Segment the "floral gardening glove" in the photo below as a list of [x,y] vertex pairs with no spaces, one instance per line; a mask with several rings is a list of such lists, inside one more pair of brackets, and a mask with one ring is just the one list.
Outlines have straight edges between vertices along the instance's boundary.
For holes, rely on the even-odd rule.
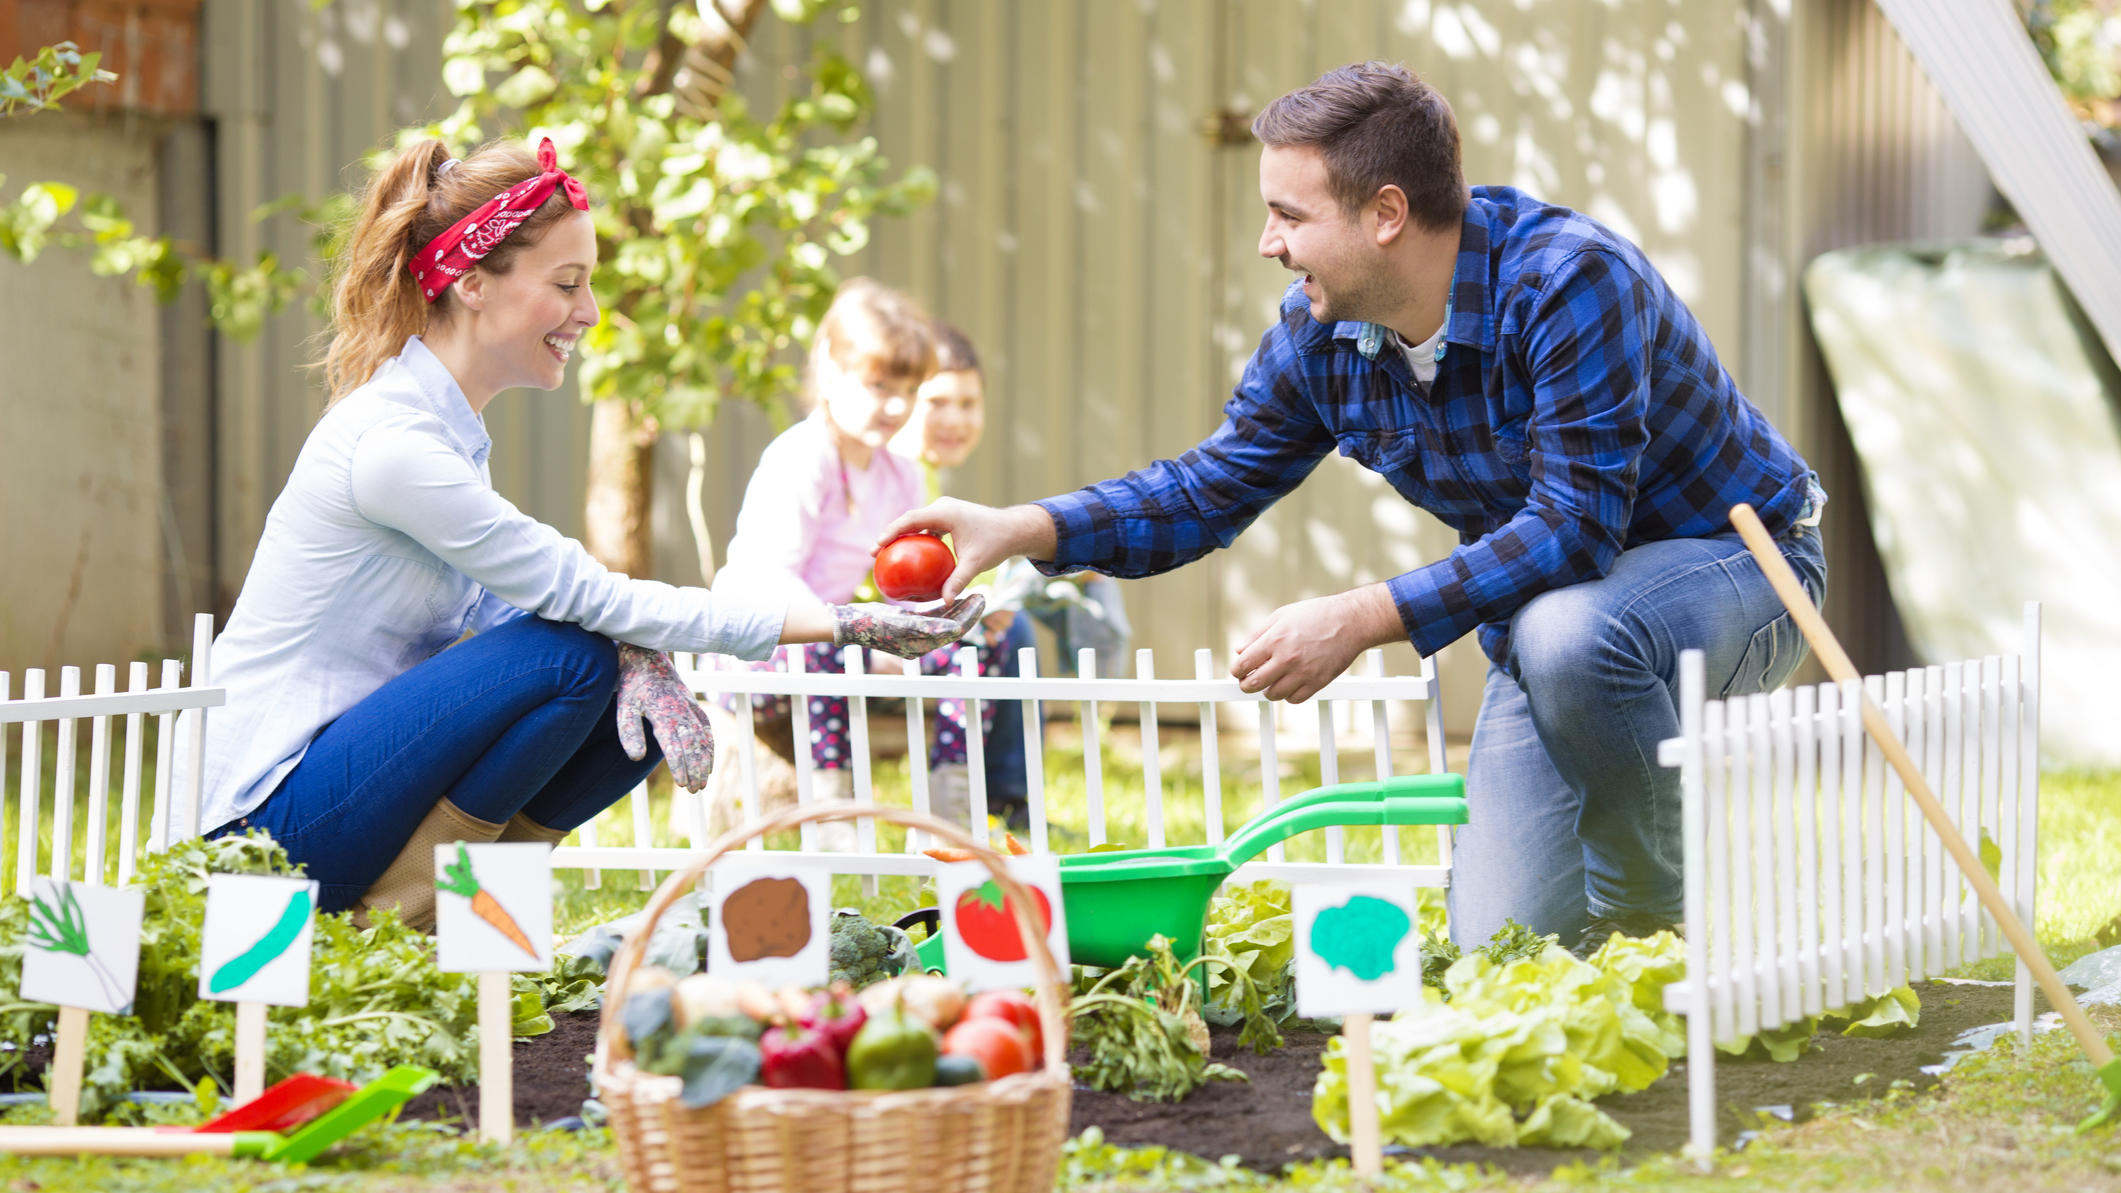
[[621,743],[628,757],[638,761],[646,757],[646,742],[640,722],[649,722],[676,784],[690,792],[704,788],[713,765],[714,741],[708,717],[676,672],[667,654],[619,642],[618,646],[617,727]]
[[917,614],[890,605],[870,603],[831,606],[835,625],[833,644],[837,647],[853,645],[876,649],[904,658],[913,659],[960,639],[978,622],[985,608],[985,598],[976,595],[963,596],[935,616]]

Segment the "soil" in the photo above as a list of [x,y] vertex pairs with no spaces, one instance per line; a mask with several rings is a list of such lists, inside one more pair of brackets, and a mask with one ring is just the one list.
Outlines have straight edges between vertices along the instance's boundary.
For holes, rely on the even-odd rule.
[[[588,1080],[591,1055],[595,1049],[599,1017],[596,1011],[553,1014],[554,1031],[515,1043],[512,1052],[512,1084],[514,1120],[518,1128],[550,1124],[577,1117],[590,1091]],[[480,1087],[437,1085],[406,1103],[400,1118],[451,1121],[468,1130],[479,1122]]]
[[[1262,1056],[1239,1049],[1234,1032],[1215,1032],[1214,1057],[1247,1073],[1249,1081],[1210,1083],[1182,1103],[1145,1103],[1077,1087],[1069,1132],[1097,1125],[1111,1144],[1162,1146],[1214,1159],[1233,1154],[1249,1168],[1275,1172],[1287,1163],[1347,1154],[1316,1127],[1310,1115],[1311,1092],[1328,1035],[1313,1032],[1287,1033],[1284,1048]],[[1914,985],[1922,1000],[1919,1028],[1892,1039],[1852,1038],[1824,1030],[1807,1053],[1788,1063],[1717,1056],[1716,1091],[1719,1107],[1719,1142],[1728,1147],[1770,1107],[1801,1121],[1821,1102],[1846,1103],[1881,1096],[1900,1079],[1921,1090],[1936,1083],[1922,1068],[1937,1063],[1954,1040],[1969,1028],[2007,1021],[2013,1012],[2011,987],[1929,982]],[[514,1106],[518,1126],[554,1123],[578,1115],[587,1087],[588,1055],[595,1049],[596,1014],[556,1015],[554,1032],[515,1045]],[[1686,1061],[1681,1061],[1646,1091],[1600,1099],[1598,1105],[1633,1133],[1620,1152],[1622,1161],[1681,1148],[1688,1133]],[[1478,1162],[1514,1174],[1544,1174],[1561,1164],[1603,1156],[1589,1150],[1460,1146],[1413,1149],[1387,1146],[1387,1155],[1427,1155],[1448,1163]],[[450,1120],[468,1128],[478,1121],[478,1089],[440,1086],[407,1104],[407,1117]],[[2036,993],[2036,1015],[2047,1009]]]

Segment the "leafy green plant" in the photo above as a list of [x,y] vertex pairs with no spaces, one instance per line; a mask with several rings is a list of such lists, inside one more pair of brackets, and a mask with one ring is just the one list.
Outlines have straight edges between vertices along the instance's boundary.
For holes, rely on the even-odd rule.
[[1259,993],[1264,1012],[1278,1022],[1285,1022],[1294,1014],[1293,969],[1295,950],[1291,888],[1286,882],[1265,880],[1224,886],[1211,902],[1202,951],[1222,964],[1207,971],[1208,995],[1202,1014],[1208,1023],[1224,1027],[1242,1022],[1244,1014],[1238,994],[1239,981],[1248,980]]
[[62,41],[42,48],[28,61],[18,56],[0,75],[0,116],[14,116],[19,108],[33,112],[56,108],[63,97],[89,83],[112,83],[118,76],[99,68],[100,52],[81,53],[75,42]]
[[[310,271],[283,266],[275,254],[263,253],[249,265],[216,258],[172,237],[142,235],[114,197],[94,192],[84,196],[78,188],[58,180],[30,182],[13,200],[0,201],[0,253],[28,264],[49,248],[88,252],[91,271],[100,276],[132,276],[164,303],[172,301],[188,281],[197,281],[207,289],[210,319],[220,331],[239,341],[254,338],[268,319],[305,292],[311,294],[313,308],[322,310],[323,298]],[[28,63],[19,58],[0,77],[0,117],[57,109],[61,98],[87,84],[115,82],[117,75],[98,68],[99,53],[81,54],[71,41],[44,47]],[[349,197],[341,196],[313,206],[295,196],[262,206],[253,213],[254,221],[292,210],[308,224],[320,256],[328,256],[334,234],[328,230],[341,213],[352,209]]]
[[1200,1013],[1200,993],[1192,971],[1218,964],[1230,975],[1243,1022],[1239,1043],[1262,1053],[1281,1044],[1280,1032],[1261,1001],[1259,990],[1245,971],[1206,953],[1182,964],[1177,960],[1168,938],[1158,934],[1148,941],[1146,953],[1102,974],[1083,978],[1069,1008],[1073,1041],[1089,1050],[1088,1062],[1076,1068],[1076,1075],[1095,1089],[1124,1092],[1141,1101],[1179,1101],[1210,1080],[1244,1080],[1243,1072],[1208,1060],[1208,1031]]

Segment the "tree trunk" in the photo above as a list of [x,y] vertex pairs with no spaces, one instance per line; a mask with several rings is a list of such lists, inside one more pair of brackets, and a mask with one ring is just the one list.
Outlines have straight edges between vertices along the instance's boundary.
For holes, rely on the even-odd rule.
[[653,487],[653,451],[657,436],[656,428],[630,401],[608,400],[593,402],[586,503],[586,547],[606,568],[642,579],[653,575],[651,500]]
[[[587,549],[605,566],[633,577],[652,577],[652,540],[653,452],[658,428],[633,404],[619,399],[594,402],[585,514]],[[715,0],[710,9],[722,20],[708,20],[699,45],[688,45],[669,31],[669,14],[676,0],[664,0],[664,31],[645,65],[644,95],[676,90],[682,103],[706,120],[732,77],[734,64],[768,0]],[[704,559],[711,560],[711,543],[698,545]]]

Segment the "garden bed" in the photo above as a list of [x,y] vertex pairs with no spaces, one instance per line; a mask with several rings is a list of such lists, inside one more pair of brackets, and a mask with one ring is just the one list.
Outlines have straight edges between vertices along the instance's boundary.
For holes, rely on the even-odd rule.
[[[1279,1051],[1259,1056],[1238,1048],[1234,1031],[1215,1034],[1215,1057],[1248,1073],[1249,1082],[1211,1083],[1181,1103],[1145,1103],[1080,1088],[1075,1092],[1070,1134],[1098,1125],[1109,1143],[1130,1146],[1163,1146],[1213,1159],[1232,1154],[1249,1167],[1273,1172],[1286,1163],[1347,1154],[1316,1127],[1310,1115],[1311,1091],[1328,1035],[1291,1032]],[[1782,1107],[1801,1120],[1816,1102],[1842,1103],[1881,1096],[1902,1080],[1919,1089],[1935,1083],[1921,1068],[1937,1063],[1956,1038],[1969,1028],[2006,1021],[2012,1014],[2010,987],[1929,982],[1914,986],[1922,1000],[1920,1027],[1891,1039],[1851,1038],[1829,1029],[1797,1060],[1786,1064],[1718,1055],[1719,1143],[1732,1145],[1754,1108]],[[515,1045],[515,1118],[522,1128],[575,1117],[587,1092],[588,1055],[594,1050],[597,1020],[593,1013],[556,1015],[554,1032]],[[1685,1061],[1680,1061],[1664,1078],[1639,1093],[1602,1098],[1598,1105],[1633,1133],[1621,1152],[1623,1157],[1670,1151],[1685,1144],[1688,1129]],[[1478,1162],[1516,1173],[1545,1173],[1557,1165],[1602,1154],[1588,1151],[1462,1145],[1417,1150],[1447,1162]],[[478,1090],[443,1086],[424,1094],[405,1108],[408,1117],[477,1123]]]

